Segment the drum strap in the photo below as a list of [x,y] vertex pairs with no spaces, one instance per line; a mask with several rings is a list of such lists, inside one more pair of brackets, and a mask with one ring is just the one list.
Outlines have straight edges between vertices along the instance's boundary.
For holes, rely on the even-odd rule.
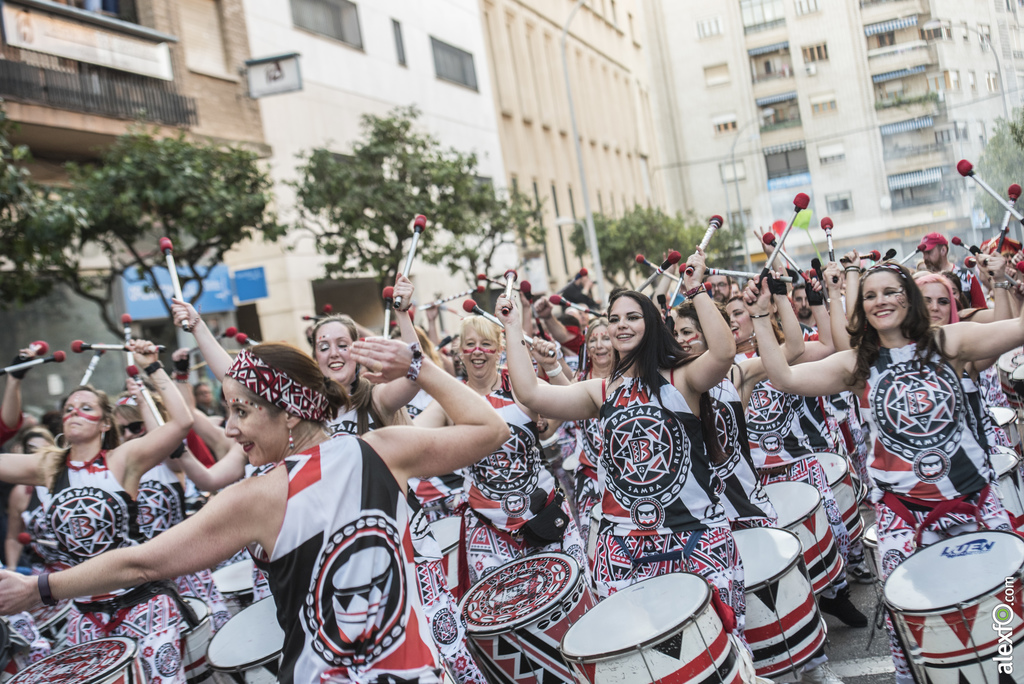
[[702,529],[691,533],[682,549],[677,549],[672,551],[637,557],[633,557],[623,538],[619,536],[612,537],[622,552],[630,561],[633,566],[679,560],[684,564],[690,557],[702,538],[706,530]]
[[[199,625],[198,617],[192,608],[182,598],[174,584],[168,580],[160,580],[143,584],[109,600],[93,602],[74,602],[77,609],[98,628],[108,636],[126,619],[131,608],[147,602],[155,596],[166,595],[174,601],[189,628]],[[109,613],[112,617],[109,623],[103,624],[93,613]]]
[[[922,533],[945,515],[952,513],[971,515],[977,520],[979,526],[983,526],[980,509],[991,493],[991,486],[987,485],[977,494],[977,503],[971,503],[967,500],[975,495],[967,495],[958,498],[937,502],[928,501],[899,496],[892,492],[887,491],[883,493],[883,503],[915,531],[914,538],[915,547],[919,547]],[[908,508],[907,504],[919,509],[929,510],[923,521],[919,524],[914,516]]]

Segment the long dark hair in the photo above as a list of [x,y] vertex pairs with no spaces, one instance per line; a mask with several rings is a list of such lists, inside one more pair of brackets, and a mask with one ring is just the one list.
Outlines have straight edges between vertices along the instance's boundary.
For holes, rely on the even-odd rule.
[[867,322],[863,302],[864,282],[871,276],[885,272],[891,273],[899,278],[907,298],[907,314],[900,326],[900,332],[907,339],[917,344],[915,359],[919,365],[931,365],[931,359],[936,355],[949,362],[950,358],[944,351],[944,334],[940,326],[932,326],[924,298],[909,269],[895,262],[887,261],[868,269],[861,281],[847,328],[852,346],[856,351],[856,361],[851,386],[865,382],[879,356],[881,344],[877,330]]
[[[648,389],[657,402],[661,404],[659,388],[663,379],[660,372],[662,368],[675,369],[692,361],[700,355],[687,355],[675,339],[672,331],[667,327],[657,307],[647,296],[635,291],[622,289],[612,293],[608,307],[609,315],[615,302],[622,297],[628,297],[640,306],[645,326],[644,333],[638,345],[623,358],[614,350],[615,363],[611,377],[613,381],[635,367],[637,380]],[[721,462],[724,456],[718,439],[713,407],[709,393],[705,392],[700,395],[699,405],[701,426],[708,455],[712,462]]]

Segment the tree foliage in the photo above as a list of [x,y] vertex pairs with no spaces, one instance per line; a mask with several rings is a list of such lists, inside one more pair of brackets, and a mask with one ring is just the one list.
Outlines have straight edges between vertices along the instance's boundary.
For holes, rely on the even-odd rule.
[[340,156],[321,148],[302,155],[297,180],[292,184],[296,192],[300,227],[313,233],[318,251],[332,258],[325,267],[329,276],[370,275],[382,286],[392,281],[403,265],[413,232],[414,215],[424,214],[429,221],[417,249],[417,256],[432,264],[445,266],[452,274],[463,272],[471,285],[477,272],[489,272],[496,255],[503,246],[543,240],[538,207],[521,192],[495,192],[489,181],[478,176],[477,156],[441,146],[435,138],[414,129],[419,114],[415,107],[397,108],[384,117],[365,115],[362,120],[363,138],[353,144],[351,156]]
[[[192,279],[199,283],[193,302],[202,295],[202,280],[211,267],[221,262],[225,253],[247,238],[260,234],[264,239],[275,240],[286,232],[268,208],[271,202],[271,182],[254,151],[186,140],[184,136],[160,138],[142,128],[117,139],[96,165],[68,165],[73,187],[63,193],[62,201],[75,208],[84,218],[74,233],[56,277],[80,295],[98,304],[106,326],[116,333],[121,329],[109,306],[118,280],[129,269],[137,269],[155,284],[152,266],[165,263],[157,243],[163,235],[173,240],[176,265],[193,275],[181,275],[182,288]],[[86,268],[80,255],[98,253],[103,256],[101,268]]]
[[[636,256],[643,253],[650,262],[659,265],[663,260],[663,255],[674,249],[682,253],[684,259],[695,250],[706,232],[707,224],[691,214],[668,215],[658,208],[647,208],[637,205],[617,219],[601,215],[594,215],[595,229],[605,278],[618,286],[635,286],[651,273],[650,268],[636,263]],[[730,268],[737,242],[741,236],[739,230],[722,226],[713,237],[706,252],[708,265],[723,268]],[[581,256],[589,252],[586,244],[583,225],[577,222],[571,236],[571,241],[577,254]]]
[[[994,133],[989,139],[978,161],[976,169],[977,174],[981,178],[997,192],[1005,194],[1008,187],[1013,183],[1024,184],[1024,117],[1024,110],[1017,110],[1016,115],[1017,119],[1009,126],[1005,119],[997,119]],[[1005,210],[987,192],[979,191],[975,193],[975,206],[983,210],[989,219],[991,225],[996,231],[1001,224]]]

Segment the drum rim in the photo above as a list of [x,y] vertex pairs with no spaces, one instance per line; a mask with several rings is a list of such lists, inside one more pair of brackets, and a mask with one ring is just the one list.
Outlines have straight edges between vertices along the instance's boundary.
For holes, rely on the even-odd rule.
[[[68,646],[33,664],[17,673],[13,679],[7,681],[17,683],[17,678],[55,657],[63,654],[74,647],[90,645],[102,641],[110,641],[115,640],[124,642],[130,647],[126,654],[132,654],[122,664],[116,667],[125,668],[131,668],[132,664],[137,661],[139,652],[138,643],[132,639],[125,637],[114,636],[94,640],[75,646]],[[76,684],[102,684],[114,672],[108,671],[104,673],[99,673]]]
[[802,543],[797,535],[789,529],[783,528],[759,528],[783,532],[791,535],[796,539],[798,546],[798,553],[784,568],[774,575],[756,584],[744,584],[744,593],[748,593],[777,581],[790,572],[793,567],[798,565],[803,558],[803,552]]
[[[559,651],[566,660],[581,664],[590,664],[618,658],[625,654],[632,653],[672,638],[678,634],[689,624],[693,622],[706,611],[712,601],[712,588],[706,579],[694,573],[684,572],[686,573],[668,573],[672,574],[691,575],[698,578],[703,582],[706,595],[696,610],[677,624],[658,635],[629,646],[597,655],[592,656],[580,655],[572,655],[565,650],[565,640],[580,621],[578,621],[569,627],[563,635],[559,642]],[[722,625],[723,633],[725,630],[724,625]],[[631,586],[643,583],[639,582]],[[655,577],[646,579],[657,579]]]
[[[561,552],[546,552],[525,556],[500,567],[480,580],[468,590],[458,605],[459,611],[466,623],[466,633],[478,636],[490,636],[507,633],[521,627],[537,622],[543,618],[571,595],[577,586],[585,585],[582,568],[576,559],[569,555]],[[465,607],[474,589],[486,580],[490,579],[503,568],[513,564],[536,559],[545,556],[554,556],[571,560],[576,572],[574,581],[572,581],[542,609],[513,621],[505,622],[488,627],[475,627],[471,630],[468,620],[465,615]]]
[[206,650],[206,661],[210,668],[219,672],[232,673],[240,673],[248,669],[255,668],[281,658],[287,634],[282,630],[283,635],[281,648],[272,654],[261,656],[255,660],[237,664],[228,667],[222,666],[218,667],[210,657],[210,648],[213,644],[215,639],[223,632],[224,627],[239,615],[248,610],[267,601],[271,601],[274,607],[274,624],[278,624],[276,618],[277,612],[276,602],[271,595],[244,608],[229,619],[216,634],[212,635]]
[[[784,525],[779,522],[779,529],[787,529],[792,525],[800,523],[814,515],[818,508],[823,508],[823,498],[820,492],[812,485],[802,482],[790,482],[774,482],[763,486],[765,488],[777,485],[804,485],[814,492],[817,497],[817,503],[804,515]],[[779,514],[779,507],[772,502],[778,516]]]
[[[991,597],[991,593],[1003,585],[1002,581],[991,588],[984,591],[980,596],[964,601],[959,601],[951,604],[930,608],[926,610],[918,609],[905,609],[891,603],[886,591],[892,572],[882,585],[882,597],[887,607],[899,614],[914,615],[937,615],[949,610],[976,604],[982,600]],[[1021,542],[1021,537],[1015,533],[999,530],[986,530],[965,534],[976,534],[980,533],[1006,535]],[[1024,583],[1024,563],[1008,576],[1016,577]],[[892,570],[894,572],[915,554],[913,554]]]

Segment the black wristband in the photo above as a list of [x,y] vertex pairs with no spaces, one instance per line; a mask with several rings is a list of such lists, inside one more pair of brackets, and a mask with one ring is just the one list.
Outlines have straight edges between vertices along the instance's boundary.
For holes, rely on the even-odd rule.
[[186,355],[186,357],[174,360],[173,365],[174,370],[180,373],[188,373],[190,365],[189,359]]
[[57,602],[52,595],[49,584],[49,572],[45,572],[38,575],[38,589],[40,594],[40,598],[43,604],[47,606],[54,606]]
[[787,295],[788,292],[787,287],[785,282],[774,278],[770,273],[769,275],[767,284],[770,292],[774,295]]
[[[20,380],[24,378],[30,368],[26,368],[19,371],[13,371],[9,373],[10,376]],[[24,357],[19,354],[12,361],[11,365],[15,365],[27,362],[31,358]]]
[[147,366],[143,369],[146,375],[151,375],[160,370],[164,368],[163,364],[159,361],[156,361],[151,364]]
[[184,454],[186,447],[185,442],[182,442],[172,453],[168,455],[168,458],[173,459],[177,459],[181,458]]
[[810,306],[824,305],[824,292],[815,290],[809,282],[806,287],[806,295],[809,307]]

